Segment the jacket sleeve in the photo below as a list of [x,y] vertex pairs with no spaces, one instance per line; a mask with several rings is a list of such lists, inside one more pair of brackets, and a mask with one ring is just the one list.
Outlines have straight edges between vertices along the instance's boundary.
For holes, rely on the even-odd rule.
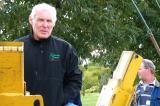
[[159,106],[160,104],[160,87],[155,87],[152,93],[151,98],[151,106]]
[[76,52],[74,48],[70,47],[67,51],[66,58],[65,66],[66,68],[66,72],[64,78],[64,83],[63,81],[64,85],[63,89],[64,91],[64,103],[65,103],[69,100],[74,100],[79,93],[81,89],[82,83],[82,73],[79,68],[78,63],[78,58]]

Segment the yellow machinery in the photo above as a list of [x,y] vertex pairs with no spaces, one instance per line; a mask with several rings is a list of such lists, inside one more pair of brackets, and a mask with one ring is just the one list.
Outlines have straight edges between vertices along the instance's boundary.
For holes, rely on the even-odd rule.
[[43,106],[43,100],[42,96],[38,95],[26,95],[26,93],[24,81],[24,62],[23,47],[23,43],[21,42],[0,42],[0,106]]
[[118,64],[113,74],[113,75],[112,79],[109,79],[108,84],[104,86],[103,87],[100,95],[96,106],[130,106],[131,101],[134,91],[134,82],[137,75],[138,70],[143,59],[142,57],[131,51],[124,51],[122,54]]

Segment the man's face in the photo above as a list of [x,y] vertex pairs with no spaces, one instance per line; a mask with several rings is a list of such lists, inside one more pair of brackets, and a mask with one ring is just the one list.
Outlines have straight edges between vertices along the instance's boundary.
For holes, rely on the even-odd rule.
[[50,36],[53,29],[54,25],[51,14],[46,10],[42,9],[44,10],[41,10],[37,11],[34,17],[29,17],[29,21],[33,29],[33,35],[36,40],[46,39]]
[[140,79],[145,80],[146,80],[147,77],[150,73],[150,69],[144,67],[144,64],[142,63],[139,69],[138,74]]

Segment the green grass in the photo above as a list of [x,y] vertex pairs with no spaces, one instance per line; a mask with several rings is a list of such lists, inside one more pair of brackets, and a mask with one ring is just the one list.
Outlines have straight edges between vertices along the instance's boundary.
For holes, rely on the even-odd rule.
[[86,93],[84,97],[83,95],[81,96],[82,100],[82,106],[96,106],[96,103],[98,99],[99,95],[99,93],[88,93],[87,95]]

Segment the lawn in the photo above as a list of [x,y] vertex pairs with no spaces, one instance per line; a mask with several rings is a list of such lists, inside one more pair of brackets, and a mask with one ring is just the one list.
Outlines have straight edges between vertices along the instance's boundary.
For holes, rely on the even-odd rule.
[[98,99],[99,95],[99,93],[87,93],[89,94],[85,94],[85,96],[81,96],[82,100],[82,106],[96,106],[96,103]]

